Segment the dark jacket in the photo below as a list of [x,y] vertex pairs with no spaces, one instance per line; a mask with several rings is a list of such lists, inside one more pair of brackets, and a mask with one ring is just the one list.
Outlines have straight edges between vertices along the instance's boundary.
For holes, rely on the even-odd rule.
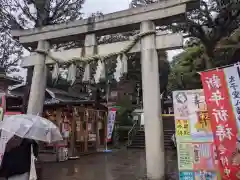
[[14,148],[9,151],[4,153],[4,155],[1,168],[0,171],[0,176],[8,178],[9,177],[26,173],[26,172],[30,172],[31,160],[31,145],[33,145],[33,152],[36,157],[37,157],[38,153],[38,146],[36,142],[31,140],[25,139],[23,139],[22,143],[18,146]]

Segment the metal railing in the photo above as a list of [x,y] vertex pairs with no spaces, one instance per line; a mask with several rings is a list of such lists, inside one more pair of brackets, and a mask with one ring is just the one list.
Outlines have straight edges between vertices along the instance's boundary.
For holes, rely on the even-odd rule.
[[136,121],[135,121],[131,129],[129,130],[128,135],[128,140],[127,144],[129,147],[132,143],[133,138],[136,134],[138,126],[138,122]]

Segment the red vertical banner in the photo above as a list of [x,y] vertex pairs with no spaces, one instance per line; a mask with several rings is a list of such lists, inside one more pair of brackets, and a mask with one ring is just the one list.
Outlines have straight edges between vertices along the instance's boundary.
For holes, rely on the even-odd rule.
[[219,164],[219,168],[221,175],[222,179],[233,180],[238,179],[237,175],[239,170],[239,166],[232,163],[233,154],[236,150],[237,135],[238,131],[236,124],[235,117],[232,107],[231,100],[229,96],[227,85],[225,78],[224,70],[223,69],[217,70],[205,72],[201,73],[201,77],[205,96],[209,114],[211,121],[211,125],[214,136],[214,140],[217,150],[217,155],[220,162]]

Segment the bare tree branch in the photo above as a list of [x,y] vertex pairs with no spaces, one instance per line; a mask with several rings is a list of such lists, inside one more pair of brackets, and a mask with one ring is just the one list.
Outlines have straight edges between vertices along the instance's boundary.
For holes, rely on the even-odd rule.
[[[82,14],[81,11],[82,5],[84,2],[84,0],[0,0],[0,66],[6,69],[7,72],[16,71],[17,69],[18,63],[23,53],[23,49],[19,42],[13,39],[10,34],[10,29],[25,29],[60,23],[67,22],[71,20],[80,19]],[[75,43],[69,43],[67,46],[73,45]],[[61,47],[66,45],[62,43]]]

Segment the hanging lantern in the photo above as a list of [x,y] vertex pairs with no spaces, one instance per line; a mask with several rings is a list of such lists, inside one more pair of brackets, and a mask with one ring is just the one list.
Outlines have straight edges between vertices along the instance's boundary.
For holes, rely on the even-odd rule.
[[73,85],[76,80],[76,78],[77,68],[75,64],[71,64],[69,67],[68,71],[67,82],[70,83],[71,87]]
[[52,83],[55,84],[57,83],[59,77],[60,71],[58,63],[54,64],[54,65],[52,73]]
[[83,80],[81,81],[86,82],[88,83],[90,80],[90,74],[91,76],[90,71],[90,64],[86,64],[84,73]]
[[122,75],[122,71],[123,69],[122,64],[123,66],[121,59],[120,54],[117,58],[116,68],[114,73],[114,77],[117,82],[119,82]]

